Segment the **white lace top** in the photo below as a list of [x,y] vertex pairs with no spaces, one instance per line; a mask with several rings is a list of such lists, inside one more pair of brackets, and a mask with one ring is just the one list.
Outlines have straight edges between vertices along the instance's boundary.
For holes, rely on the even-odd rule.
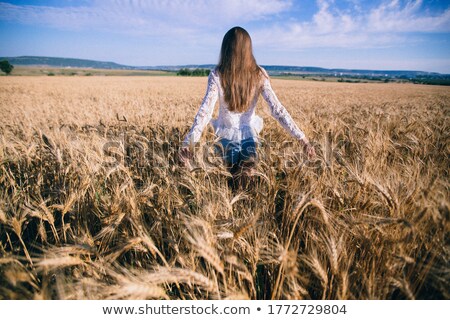
[[[263,125],[263,119],[255,114],[255,110],[260,92],[267,103],[270,109],[272,115],[281,125],[285,129],[293,136],[298,139],[302,139],[305,135],[295,123],[288,112],[278,99],[271,86],[269,78],[265,70],[261,68],[265,75],[261,91],[257,91],[247,111],[241,113],[230,111],[225,100],[218,73],[216,69],[212,70],[209,75],[208,80],[207,90],[193,124],[183,143],[184,147],[199,141],[202,133],[207,124],[211,122],[215,132],[218,137],[238,142],[251,137],[258,139],[258,135],[262,129]],[[211,120],[215,105],[218,98],[220,102],[219,113],[218,118]]]

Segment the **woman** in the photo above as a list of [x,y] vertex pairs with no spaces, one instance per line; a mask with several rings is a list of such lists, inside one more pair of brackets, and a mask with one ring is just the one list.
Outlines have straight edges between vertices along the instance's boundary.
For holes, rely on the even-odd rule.
[[[205,127],[210,121],[218,98],[220,102],[219,117],[211,122],[223,148],[223,156],[226,164],[230,167],[233,174],[237,173],[246,168],[251,168],[257,157],[256,149],[258,142],[258,136],[263,126],[263,120],[255,114],[255,109],[260,93],[270,108],[273,117],[294,137],[302,144],[304,150],[310,159],[315,156],[315,151],[304,134],[295,123],[287,111],[277,98],[272,89],[268,75],[264,69],[258,66],[253,55],[251,39],[247,31],[240,27],[234,27],[225,34],[222,44],[219,62],[216,68],[209,73],[207,91],[193,124],[183,143],[180,153],[180,160],[186,164],[193,157],[189,148],[199,141]],[[250,170],[244,170],[247,174]]]

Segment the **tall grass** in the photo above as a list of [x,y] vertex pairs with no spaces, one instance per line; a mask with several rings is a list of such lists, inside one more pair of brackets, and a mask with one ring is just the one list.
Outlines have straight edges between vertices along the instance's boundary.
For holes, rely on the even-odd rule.
[[[7,299],[423,299],[448,298],[449,154],[449,92],[447,88],[412,85],[317,83],[275,80],[273,85],[281,100],[316,146],[318,158],[311,162],[298,152],[300,147],[269,117],[263,104],[258,108],[265,118],[264,140],[255,176],[238,189],[229,187],[230,175],[218,159],[206,158],[208,148],[200,148],[190,169],[179,166],[176,153],[203,95],[206,79],[154,78],[44,78],[0,78],[0,207],[0,297]],[[201,144],[212,148],[213,135],[208,129]]]

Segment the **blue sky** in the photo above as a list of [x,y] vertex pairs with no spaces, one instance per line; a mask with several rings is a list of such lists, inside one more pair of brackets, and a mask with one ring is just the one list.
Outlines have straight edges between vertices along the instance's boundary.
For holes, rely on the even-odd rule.
[[246,28],[252,36],[255,56],[260,64],[312,66],[335,68],[394,69],[420,70],[450,73],[450,1],[446,0],[306,0],[302,1],[286,0],[231,0],[225,1],[203,0],[116,0],[112,1],[88,0],[0,1],[0,56],[34,55],[81,58],[109,61],[130,65],[165,65],[217,63],[222,38],[226,31],[236,25]]

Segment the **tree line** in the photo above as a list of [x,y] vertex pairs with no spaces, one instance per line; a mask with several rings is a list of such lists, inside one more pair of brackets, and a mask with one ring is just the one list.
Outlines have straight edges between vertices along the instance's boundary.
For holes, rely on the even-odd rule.
[[185,68],[181,68],[177,73],[178,76],[208,76],[210,72],[210,70],[208,69],[197,68],[193,70],[191,69]]

